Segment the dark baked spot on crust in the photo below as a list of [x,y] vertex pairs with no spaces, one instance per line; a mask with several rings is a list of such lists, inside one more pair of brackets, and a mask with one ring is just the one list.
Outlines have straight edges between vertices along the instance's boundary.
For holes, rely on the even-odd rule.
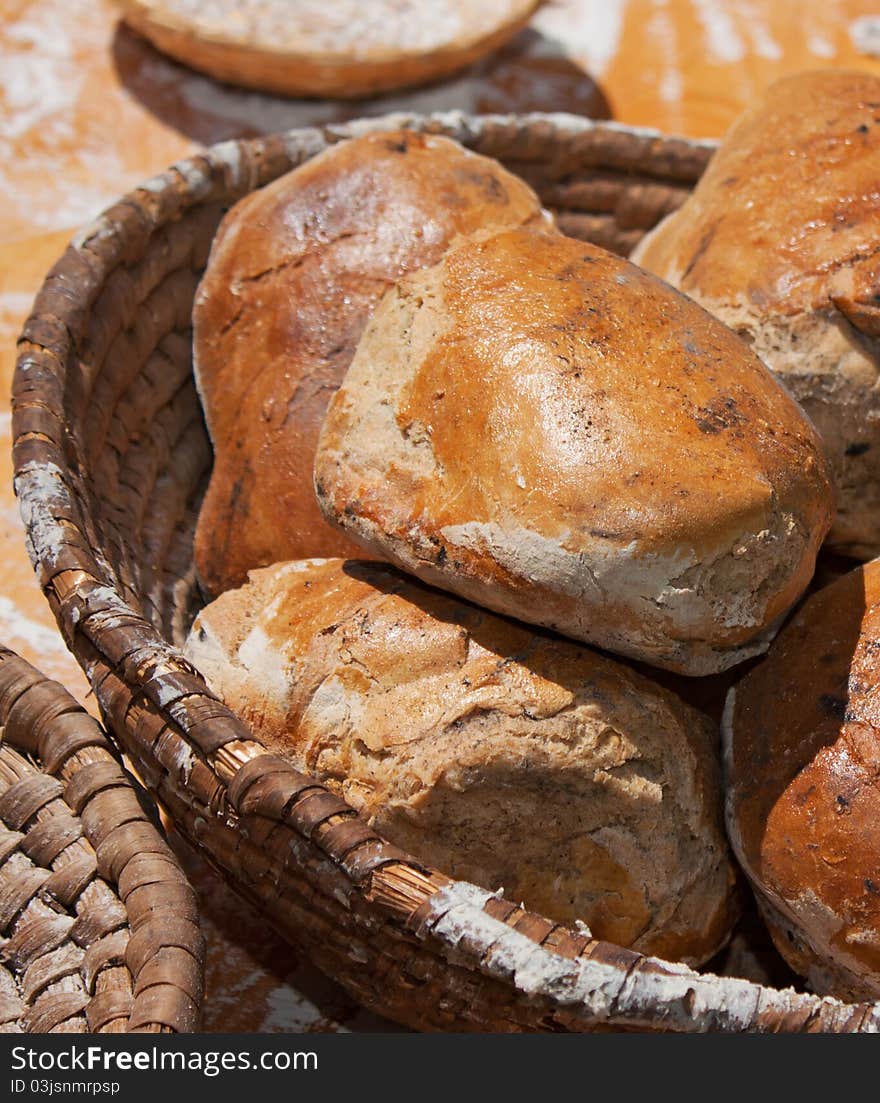
[[746,419],[738,410],[736,400],[729,396],[717,400],[709,405],[697,408],[694,420],[701,432],[712,434],[733,428],[743,423]]
[[397,138],[390,138],[384,143],[387,149],[392,152],[404,154],[409,151],[409,139],[405,136],[401,136]]
[[471,169],[461,169],[456,174],[463,184],[470,184],[483,193],[488,201],[499,205],[503,205],[509,202],[509,194],[501,181],[493,172],[482,172]]
[[682,284],[693,271],[696,266],[709,247],[717,231],[717,223],[713,223],[708,228],[701,238],[688,264],[682,274],[681,279]]
[[865,454],[870,450],[871,446],[870,442],[862,441],[850,443],[845,449],[845,455],[848,457],[856,457]]
[[816,789],[816,785],[811,785],[804,790],[796,791],[793,794],[793,799],[796,804],[802,806],[806,804],[811,799],[815,793]]
[[617,540],[624,539],[638,539],[641,535],[620,531],[613,531],[596,528],[589,530],[589,536],[600,539]]

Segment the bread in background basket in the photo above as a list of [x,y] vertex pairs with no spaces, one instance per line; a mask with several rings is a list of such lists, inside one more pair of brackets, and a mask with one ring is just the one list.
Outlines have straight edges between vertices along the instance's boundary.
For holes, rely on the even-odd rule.
[[281,0],[116,0],[127,23],[172,57],[219,79],[252,88],[288,95],[354,99],[380,92],[423,84],[456,72],[499,47],[528,22],[540,0]]

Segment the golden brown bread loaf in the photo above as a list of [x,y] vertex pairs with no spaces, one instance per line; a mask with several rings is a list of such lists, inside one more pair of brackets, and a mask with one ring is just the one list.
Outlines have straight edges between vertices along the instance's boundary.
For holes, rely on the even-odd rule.
[[540,0],[295,0],[128,0],[116,0],[127,22],[159,48],[187,65],[230,83],[291,96],[354,98],[422,84],[454,73],[503,44],[529,21]]
[[598,936],[646,952],[695,963],[708,959],[726,938],[735,911],[734,878],[720,827],[720,799],[711,725],[700,715],[625,666],[585,648],[532,631],[417,584],[385,565],[333,560],[289,563],[253,572],[245,588],[228,592],[198,615],[185,650],[212,686],[270,749],[282,754],[341,794],[390,840],[448,874],[477,882],[560,921],[584,920]]
[[729,695],[724,724],[728,778],[728,827],[735,851],[757,891],[779,951],[818,991],[856,999],[880,999],[880,714],[878,710],[878,673],[880,650],[880,560],[846,574],[808,600],[779,635],[766,657]]
[[789,77],[771,86],[765,97],[733,127],[691,197],[638,246],[631,259],[680,288],[741,334],[804,407],[825,441],[837,485],[837,516],[828,540],[838,551],[865,558],[880,554],[880,166],[880,77],[852,72],[828,70]]
[[490,225],[519,224],[544,217],[535,193],[495,162],[472,153],[443,137],[387,131],[340,144],[238,203],[226,217],[217,236],[194,306],[195,374],[215,452],[215,465],[195,533],[195,561],[201,582],[211,595],[242,582],[248,569],[292,557],[351,553],[351,544],[322,521],[311,487],[314,447],[326,405],[345,372],[370,312],[390,285],[405,272],[436,261],[453,238]]
[[790,397],[737,337],[689,300],[638,268],[591,245],[539,230],[521,228],[459,243],[436,266],[401,280],[375,312],[324,422],[315,464],[316,491],[324,514],[367,548],[433,584],[452,590],[479,604],[646,662],[688,674],[714,673],[764,649],[779,619],[805,588],[833,509],[825,458],[815,431]]

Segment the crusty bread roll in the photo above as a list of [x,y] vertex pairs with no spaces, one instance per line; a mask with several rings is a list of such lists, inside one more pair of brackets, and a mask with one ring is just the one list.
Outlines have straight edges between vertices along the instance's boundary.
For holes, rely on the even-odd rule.
[[215,464],[195,536],[195,562],[202,584],[211,595],[243,581],[249,568],[299,556],[351,553],[351,545],[322,521],[311,486],[314,449],[327,402],[344,374],[370,312],[390,285],[406,271],[437,261],[453,237],[493,225],[516,225],[545,217],[533,191],[497,163],[467,151],[447,138],[387,131],[340,144],[236,204],[220,227],[194,306],[195,374],[215,452]]
[[731,130],[690,199],[638,246],[631,259],[683,290],[742,335],[803,406],[824,438],[837,484],[837,517],[829,535],[830,546],[849,555],[868,558],[880,553],[880,138],[880,77],[826,69],[780,80]]
[[390,840],[450,875],[477,882],[560,921],[585,920],[595,936],[693,964],[708,959],[725,939],[735,910],[734,877],[720,828],[720,799],[711,727],[701,715],[625,666],[585,648],[535,632],[426,588],[383,565],[333,560],[290,563],[252,572],[247,586],[227,593],[198,614],[185,650],[213,687],[271,750],[281,753],[340,793]]
[[185,64],[224,81],[289,96],[356,98],[421,84],[448,76],[500,46],[528,22],[540,0],[226,0],[116,0],[127,22],[159,48]]
[[400,281],[373,315],[343,385],[328,409],[316,457],[316,489],[324,514],[365,546],[420,577],[490,608],[658,666],[690,674],[714,673],[764,649],[778,621],[806,586],[833,510],[827,467],[817,434],[793,401],[738,338],[691,301],[625,261],[588,244],[540,230],[522,228],[461,242],[436,266]]
[[808,600],[778,636],[767,656],[729,694],[724,724],[728,782],[728,823],[730,840],[757,893],[779,951],[818,991],[855,999],[880,999],[880,724],[877,705],[880,646],[880,560],[846,574]]

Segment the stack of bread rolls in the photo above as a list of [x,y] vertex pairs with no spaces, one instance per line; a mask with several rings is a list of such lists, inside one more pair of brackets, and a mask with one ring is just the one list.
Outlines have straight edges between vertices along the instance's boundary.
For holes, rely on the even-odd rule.
[[[739,909],[738,879],[721,824],[726,785],[730,839],[784,955],[819,991],[880,996],[880,828],[870,829],[880,750],[872,726],[873,564],[814,596],[770,643],[812,580],[821,544],[864,555],[880,537],[880,519],[851,492],[872,449],[871,372],[878,367],[880,192],[867,190],[867,148],[880,152],[880,83],[853,74],[805,75],[775,87],[723,145],[693,197],[639,249],[639,259],[704,304],[633,263],[560,233],[529,187],[498,165],[443,138],[387,131],[341,144],[235,206],[222,224],[195,304],[195,365],[216,462],[196,534],[196,569],[211,603],[196,618],[186,649],[193,663],[264,743],[341,794],[389,839],[453,876],[475,881],[562,922],[584,921],[596,937],[690,964],[706,963],[728,939]],[[668,688],[676,679],[739,681],[739,664],[768,652],[730,694],[724,718],[727,777],[722,782],[718,723]],[[760,163],[780,194],[787,170],[801,180],[781,231],[782,207],[758,206],[746,165]],[[787,118],[786,151],[775,160],[768,138]],[[823,171],[811,191],[810,150]],[[835,521],[835,475],[845,516]],[[814,400],[805,414],[806,377]]]
[[[633,258],[694,298],[742,335],[801,405],[821,432],[837,488],[837,514],[827,541],[838,553],[862,560],[880,555],[880,79],[866,74],[830,70],[781,80],[734,126],[690,199],[641,242]],[[729,835],[741,865],[750,877],[779,951],[819,991],[860,998],[880,999],[880,818],[877,813],[880,729],[873,701],[878,680],[878,561],[848,573],[810,599],[781,633],[765,660],[730,693],[724,724]]]
[[719,777],[708,720],[647,679],[597,652],[501,618],[408,579],[390,566],[332,559],[292,562],[254,571],[245,587],[228,592],[199,614],[188,647],[189,656],[272,751],[284,754],[337,791],[392,841],[451,875],[496,888],[563,922],[584,921],[596,935],[650,953],[699,964],[723,945],[735,916],[734,877],[719,821]]

